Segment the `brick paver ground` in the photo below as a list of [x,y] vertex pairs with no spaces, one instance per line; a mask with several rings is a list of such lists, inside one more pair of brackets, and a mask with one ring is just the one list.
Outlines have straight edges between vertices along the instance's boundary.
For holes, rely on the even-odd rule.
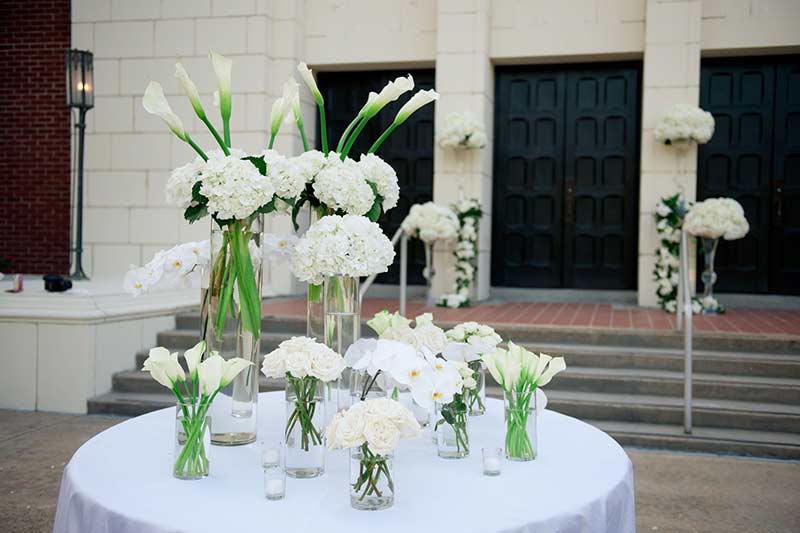
[[[623,330],[675,330],[675,316],[658,309],[607,304],[525,302],[493,302],[476,304],[468,308],[454,309],[439,307],[427,308],[422,300],[410,300],[405,314],[412,317],[424,312],[432,312],[436,320],[446,322],[478,321],[494,324],[503,324]],[[731,309],[721,316],[694,316],[694,328],[701,332],[725,332],[747,334],[780,335],[800,336],[800,310],[740,309]],[[268,301],[265,305],[265,314],[281,316],[306,316],[306,301],[301,298]],[[368,298],[363,301],[362,316],[369,317],[383,309],[398,310],[398,299],[378,298]]]

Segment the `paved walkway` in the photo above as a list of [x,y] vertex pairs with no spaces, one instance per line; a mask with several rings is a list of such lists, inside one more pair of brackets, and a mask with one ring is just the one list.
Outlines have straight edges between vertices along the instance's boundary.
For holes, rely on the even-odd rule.
[[[421,300],[408,301],[406,315],[412,317],[424,312],[432,312],[438,321],[451,322],[475,321],[496,324],[503,324],[622,330],[675,330],[675,317],[658,309],[621,306],[610,304],[548,303],[540,302],[494,302],[477,304],[468,308],[454,309],[439,307],[427,308]],[[732,309],[723,315],[694,317],[695,330],[703,332],[722,332],[751,334],[800,336],[800,310]],[[266,314],[282,316],[306,316],[306,301],[301,298],[268,301],[265,305]],[[369,317],[383,309],[398,310],[398,299],[366,298],[362,307],[362,316]]]
[[[628,450],[634,466],[636,492],[637,530],[642,533],[653,531],[676,533],[774,533],[800,530],[800,463],[759,460],[740,458]],[[65,464],[80,445],[97,433],[121,421],[117,418],[30,413],[0,410],[0,531],[7,533],[41,533],[51,531],[61,475]],[[129,487],[130,497],[136,497],[137,488]]]

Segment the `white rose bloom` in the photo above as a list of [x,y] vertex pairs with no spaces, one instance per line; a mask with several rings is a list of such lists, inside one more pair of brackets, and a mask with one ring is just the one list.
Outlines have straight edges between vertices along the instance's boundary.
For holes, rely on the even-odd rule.
[[345,366],[344,360],[341,356],[325,345],[319,344],[311,357],[311,364],[310,375],[324,382],[328,382],[333,381],[339,378]]
[[287,372],[296,378],[303,378],[311,374],[311,357],[306,351],[292,351],[287,354],[285,361]]
[[712,115],[695,106],[686,104],[674,104],[657,124],[654,133],[656,140],[669,144],[677,142],[695,141],[700,144],[707,143],[713,135],[715,122]]
[[444,331],[431,323],[430,323],[414,329],[414,335],[417,339],[418,345],[423,346],[430,350],[434,355],[442,353],[447,341]]
[[470,112],[455,112],[449,114],[445,117],[444,124],[439,135],[439,145],[443,148],[460,148],[464,149],[483,148],[487,143],[487,138],[483,122],[478,119],[476,115]]
[[410,236],[419,238],[428,244],[442,240],[451,240],[457,238],[460,227],[458,218],[450,208],[438,205],[432,202],[428,202],[424,204],[416,204],[412,206],[407,217],[402,224],[403,230]]
[[745,217],[744,212],[740,204],[731,198],[711,198],[698,203],[691,207],[684,220],[683,228],[690,234],[700,237],[713,239],[722,237],[728,240],[734,240],[744,237],[749,230],[749,225]]
[[203,167],[201,178],[202,183],[200,191],[208,200],[208,209],[211,214],[215,214],[219,219],[245,219],[272,200],[275,192],[274,188],[268,177],[262,176],[254,165],[250,162],[232,155],[225,157],[210,157]]
[[400,432],[396,425],[389,419],[377,416],[367,416],[364,431],[364,437],[366,438],[369,449],[374,453],[380,455],[388,455],[395,449],[400,439]]
[[382,206],[383,211],[385,212],[395,207],[399,199],[399,194],[400,190],[396,173],[393,168],[379,157],[374,154],[362,154],[358,163],[366,180],[374,184],[383,199]]
[[366,439],[364,433],[366,422],[366,416],[362,411],[351,408],[338,423],[336,435],[334,442],[336,442],[338,447],[347,448],[359,446],[364,443]]

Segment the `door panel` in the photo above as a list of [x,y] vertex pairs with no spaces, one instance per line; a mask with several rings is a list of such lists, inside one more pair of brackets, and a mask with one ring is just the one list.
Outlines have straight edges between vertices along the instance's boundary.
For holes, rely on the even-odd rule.
[[633,288],[636,282],[636,248],[639,121],[638,117],[639,71],[637,66],[594,66],[498,69],[497,75],[492,270],[492,283],[496,285],[532,287]]
[[[394,235],[413,204],[426,202],[432,199],[433,181],[433,128],[434,106],[428,105],[415,112],[402,126],[398,127],[377,152],[397,173],[400,190],[400,197],[397,206],[382,216],[379,222],[385,233],[390,237]],[[416,90],[434,88],[434,70],[417,70],[413,71],[383,71],[320,73],[317,80],[325,99],[330,147],[335,148],[341,134],[363,105],[370,91],[378,92],[389,81],[409,73],[413,76]],[[357,160],[392,122],[397,111],[410,97],[410,93],[383,108],[381,113],[369,122],[350,152],[350,156]],[[422,272],[424,265],[424,248],[419,240],[411,240],[409,244],[408,279],[409,284],[425,284]],[[398,253],[388,272],[377,277],[376,283],[399,283],[399,257]]]

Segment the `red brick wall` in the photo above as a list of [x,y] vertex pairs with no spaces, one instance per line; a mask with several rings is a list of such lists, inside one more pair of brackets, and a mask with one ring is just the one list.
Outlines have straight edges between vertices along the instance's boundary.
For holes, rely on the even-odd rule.
[[11,272],[34,273],[65,273],[69,270],[70,220],[70,136],[69,111],[65,105],[64,51],[70,47],[70,0],[0,0],[0,67],[2,74],[0,85],[0,219],[0,262],[12,257]]

